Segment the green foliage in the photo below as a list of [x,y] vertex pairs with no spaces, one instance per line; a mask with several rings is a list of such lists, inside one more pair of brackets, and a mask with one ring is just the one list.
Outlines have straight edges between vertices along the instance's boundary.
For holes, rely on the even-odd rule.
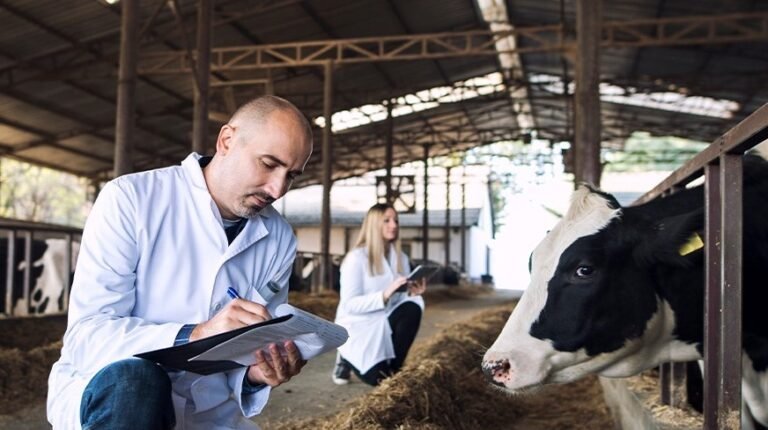
[[0,160],[0,216],[15,219],[80,227],[84,225],[87,208],[89,204],[87,198],[87,179],[45,168],[5,158]]
[[605,171],[618,172],[659,171],[673,171],[690,159],[696,154],[708,146],[707,143],[672,137],[656,137],[646,133],[638,133],[633,134],[626,142],[623,150],[605,153]]
[[507,204],[507,200],[503,192],[504,190],[504,185],[502,181],[497,178],[490,178],[489,190],[490,194],[492,209],[494,215],[493,232],[494,237],[498,234],[504,224],[502,214]]

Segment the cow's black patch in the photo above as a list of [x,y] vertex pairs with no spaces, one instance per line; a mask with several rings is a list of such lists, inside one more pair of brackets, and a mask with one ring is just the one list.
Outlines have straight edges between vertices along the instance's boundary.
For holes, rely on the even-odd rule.
[[589,356],[617,350],[629,339],[637,338],[642,334],[647,322],[657,309],[654,291],[642,287],[650,281],[651,274],[646,271],[624,263],[632,258],[632,249],[624,239],[615,235],[613,226],[621,223],[615,219],[606,229],[595,234],[580,238],[568,247],[560,257],[554,276],[549,280],[547,301],[539,317],[531,327],[530,334],[536,338],[552,340],[555,349],[562,351],[574,351],[585,347]]

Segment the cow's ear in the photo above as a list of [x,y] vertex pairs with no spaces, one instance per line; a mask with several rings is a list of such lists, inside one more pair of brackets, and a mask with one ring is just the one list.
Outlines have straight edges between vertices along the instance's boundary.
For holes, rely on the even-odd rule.
[[689,213],[668,217],[652,224],[650,230],[644,236],[634,251],[633,256],[638,263],[647,265],[659,263],[668,265],[687,266],[691,263],[681,252],[681,248],[693,238],[702,231],[704,218],[702,209]]

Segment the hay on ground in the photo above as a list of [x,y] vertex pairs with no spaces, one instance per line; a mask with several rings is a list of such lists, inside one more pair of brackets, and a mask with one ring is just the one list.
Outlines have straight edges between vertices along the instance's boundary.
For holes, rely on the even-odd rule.
[[[304,310],[308,311],[333,322],[339,300],[339,294],[335,291],[328,290],[313,294],[303,292],[289,292],[288,303]],[[439,303],[451,300],[456,300],[469,299],[476,296],[484,294],[489,294],[493,292],[493,288],[488,286],[469,284],[464,284],[457,286],[429,285],[424,295],[424,299],[428,307],[430,303]]]
[[61,340],[53,343],[26,351],[15,348],[11,349],[0,349],[0,414],[8,414],[16,411],[34,402],[44,401],[47,391],[47,382],[51,366],[59,358],[62,345]]
[[483,353],[495,339],[509,316],[508,305],[485,311],[468,322],[454,324],[426,343],[415,348],[402,371],[356,401],[351,402],[347,410],[329,417],[288,422],[276,427],[280,430],[315,428],[323,430],[340,429],[370,430],[377,429],[412,429],[427,430],[440,429],[457,430],[482,428],[571,429],[591,429],[612,428],[613,424],[596,378],[589,378],[572,385],[546,388],[537,395],[513,397],[491,387],[481,373],[479,365]]
[[674,407],[662,404],[660,395],[661,391],[658,372],[653,369],[632,377],[626,378],[627,388],[632,391],[635,395],[642,403],[644,407],[653,417],[657,423],[675,428],[703,428],[704,423],[702,414],[701,414],[685,403],[679,407]]

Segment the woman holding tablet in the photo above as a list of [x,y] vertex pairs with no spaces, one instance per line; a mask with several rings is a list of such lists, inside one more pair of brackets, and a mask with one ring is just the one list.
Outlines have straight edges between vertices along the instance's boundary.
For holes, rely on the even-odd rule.
[[[419,327],[424,306],[422,295],[426,288],[426,278],[410,283],[406,276],[411,272],[408,257],[400,250],[398,214],[390,204],[377,204],[370,208],[364,219],[356,245],[345,257],[340,267],[340,298],[335,322],[348,330],[349,338],[345,344],[338,348],[339,353],[333,375],[333,382],[340,385],[348,383],[351,370],[366,384],[378,385],[381,380],[399,371],[414,340]],[[402,286],[406,286],[406,292],[397,292]]]

